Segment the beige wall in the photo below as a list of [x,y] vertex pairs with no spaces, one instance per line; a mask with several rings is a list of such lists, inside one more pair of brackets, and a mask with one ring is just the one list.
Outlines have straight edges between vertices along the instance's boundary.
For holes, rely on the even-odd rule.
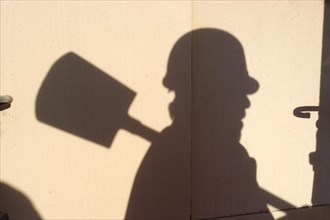
[[[240,141],[257,164],[257,179],[259,186],[297,207],[311,205],[313,171],[307,156],[315,150],[316,113],[309,121],[293,117],[292,110],[300,105],[318,105],[319,95],[323,10],[323,1],[94,1],[1,1],[1,94],[10,94],[15,98],[11,108],[1,112],[1,182],[18,191],[19,197],[24,195],[43,219],[124,219],[125,213],[135,176],[151,142],[120,128],[111,145],[106,147],[39,120],[36,114],[36,101],[41,85],[54,64],[67,53],[73,52],[136,93],[135,98],[129,106],[128,114],[158,132],[173,123],[167,109],[175,95],[162,85],[166,72],[169,55],[176,41],[183,35],[194,29],[209,27],[223,30],[236,37],[243,47],[249,75],[258,81],[260,88],[255,94],[248,96],[252,106],[247,109]],[[220,203],[207,185],[199,184],[193,193],[193,218],[217,217],[234,213],[212,207],[214,203]],[[13,208],[10,200],[1,203],[1,210],[9,209],[8,213],[14,217],[21,217],[22,212],[10,213]],[[209,202],[201,204],[197,198],[202,195],[207,195],[204,199]],[[82,97],[92,98],[93,94],[88,90]],[[270,207],[272,211],[288,207]]]

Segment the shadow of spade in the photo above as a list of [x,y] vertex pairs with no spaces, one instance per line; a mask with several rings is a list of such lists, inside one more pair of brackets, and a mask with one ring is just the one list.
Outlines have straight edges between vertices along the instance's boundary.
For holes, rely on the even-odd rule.
[[106,147],[110,147],[116,134],[119,129],[124,129],[132,133],[140,136],[152,142],[159,133],[141,124],[139,121],[132,118],[128,115],[128,110],[136,94],[136,93],[104,72],[74,53],[70,52],[59,58],[51,68],[41,86],[37,96],[36,105],[36,116],[38,120],[42,122]]

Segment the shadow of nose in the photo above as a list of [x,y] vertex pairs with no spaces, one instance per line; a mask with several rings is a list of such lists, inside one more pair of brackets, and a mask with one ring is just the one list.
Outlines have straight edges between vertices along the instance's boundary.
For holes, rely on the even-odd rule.
[[259,84],[254,78],[250,77],[248,77],[247,81],[246,85],[247,83],[246,90],[247,94],[252,94],[258,91],[260,86],[259,85]]

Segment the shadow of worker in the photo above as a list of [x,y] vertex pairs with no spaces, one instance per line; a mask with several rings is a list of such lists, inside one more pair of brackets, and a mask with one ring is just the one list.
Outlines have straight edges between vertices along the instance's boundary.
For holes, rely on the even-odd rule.
[[[163,130],[147,152],[138,170],[132,190],[126,214],[126,219],[194,219],[207,218],[254,213],[267,210],[266,202],[256,180],[256,161],[250,157],[244,147],[239,143],[241,130],[243,126],[242,120],[245,115],[245,111],[250,105],[247,95],[256,92],[259,86],[257,82],[248,75],[242,46],[236,38],[226,32],[215,29],[199,29],[186,34],[177,41],[172,50],[168,62],[167,73],[163,81],[164,86],[175,93],[175,98],[168,108],[173,121],[171,125]],[[266,219],[272,219],[270,214]]]

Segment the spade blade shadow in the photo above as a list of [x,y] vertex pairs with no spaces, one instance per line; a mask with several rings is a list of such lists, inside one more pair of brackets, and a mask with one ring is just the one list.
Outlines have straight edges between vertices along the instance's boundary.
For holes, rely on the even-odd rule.
[[38,120],[42,122],[80,137],[106,147],[110,147],[116,134],[119,129],[127,126],[131,120],[127,112],[131,103],[136,95],[136,93],[104,72],[74,53],[70,52],[59,58],[51,68],[42,84],[37,96],[36,105],[36,116]]

